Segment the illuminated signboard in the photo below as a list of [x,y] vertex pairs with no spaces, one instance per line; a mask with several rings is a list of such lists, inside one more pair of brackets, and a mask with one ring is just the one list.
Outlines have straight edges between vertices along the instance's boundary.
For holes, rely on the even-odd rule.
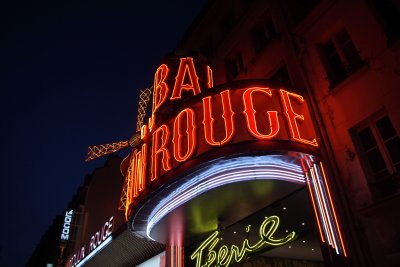
[[192,57],[171,59],[156,70],[154,81],[153,104],[152,116],[148,124],[142,127],[140,146],[131,153],[130,157],[126,159],[125,174],[127,178],[128,189],[125,206],[127,219],[129,215],[130,204],[137,202],[143,192],[155,189],[180,173],[202,163],[225,155],[258,151],[287,149],[295,147],[295,151],[303,151],[317,153],[318,144],[308,109],[303,96],[297,93],[289,91],[264,80],[241,81],[213,87],[211,68],[199,61],[195,62]]
[[[319,153],[319,142],[315,132],[305,97],[297,91],[266,80],[240,80],[214,86],[211,68],[199,59],[172,56],[157,68],[154,78],[152,114],[147,124],[142,125],[139,139],[131,153],[121,164],[121,169],[126,178],[123,197],[126,218],[129,222],[130,230],[142,236],[152,239],[151,231],[158,222],[171,211],[200,194],[219,186],[232,182],[244,181],[241,174],[251,172],[253,178],[263,177],[306,184],[309,188],[322,242],[328,241],[329,246],[339,254],[347,255],[326,179],[320,180],[323,176],[322,163],[318,159]],[[286,159],[258,164],[255,158],[270,155],[296,157],[302,164],[290,164]],[[227,171],[233,171],[237,173],[226,173],[218,166],[210,166],[216,162],[230,166]],[[210,168],[206,174],[196,172],[204,167]],[[235,167],[231,166],[230,160],[236,157]]]
[[60,238],[61,240],[59,247],[59,252],[57,260],[58,264],[62,264],[64,261],[65,254],[65,250],[67,246],[67,244],[70,238],[71,232],[71,225],[74,211],[70,210],[65,212],[63,224]]
[[63,240],[67,241],[69,238],[71,225],[73,213],[73,210],[69,210],[71,211],[66,211],[64,219],[64,222],[62,231],[61,236],[61,240]]
[[105,222],[103,226],[94,234],[90,237],[89,244],[85,244],[78,250],[79,251],[72,256],[69,262],[69,267],[81,266],[103,248],[111,242],[112,238],[113,224],[114,219],[112,215],[109,220]]
[[[191,255],[190,259],[196,262],[196,267],[207,266],[229,266],[233,263],[238,263],[247,258],[247,256],[269,246],[278,247],[294,240],[297,234],[293,231],[282,238],[276,239],[274,235],[279,225],[279,217],[274,215],[265,218],[259,229],[259,238],[258,242],[252,244],[248,239],[244,239],[240,247],[235,245],[228,246],[219,244],[222,239],[218,237],[219,233],[217,230],[207,238]],[[250,226],[245,230],[250,232]],[[219,246],[219,249],[214,249]]]

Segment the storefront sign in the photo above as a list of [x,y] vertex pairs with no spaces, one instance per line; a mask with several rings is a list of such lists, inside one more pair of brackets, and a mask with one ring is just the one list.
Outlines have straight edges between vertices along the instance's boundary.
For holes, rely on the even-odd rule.
[[99,251],[110,242],[112,237],[113,223],[113,215],[109,220],[105,222],[103,226],[94,234],[90,238],[89,244],[85,244],[80,248],[78,252],[73,255],[69,262],[69,266],[73,267],[82,265]]
[[[196,262],[196,267],[209,266],[229,266],[233,263],[238,263],[247,258],[247,256],[268,246],[274,246],[274,247],[283,245],[294,240],[296,236],[295,232],[291,232],[286,236],[277,240],[274,235],[279,225],[279,216],[270,216],[265,218],[259,229],[259,241],[251,245],[248,239],[243,240],[241,247],[232,244],[229,248],[227,245],[221,245],[220,242],[222,239],[218,237],[219,233],[217,230],[205,240],[191,255],[191,260]],[[215,248],[219,246],[219,250]],[[250,232],[250,229],[246,230]]]
[[[158,68],[155,74],[153,98],[153,112],[148,124],[142,127],[141,136],[141,145],[131,153],[126,173],[128,188],[128,192],[125,205],[127,218],[129,213],[130,204],[134,203],[151,186],[152,190],[160,186],[169,179],[177,176],[170,174],[177,169],[184,170],[191,160],[196,160],[196,165],[220,156],[235,153],[235,148],[242,144],[237,152],[243,153],[245,148],[250,149],[252,143],[259,143],[253,148],[265,151],[268,145],[275,145],[274,149],[282,148],[287,149],[292,145],[315,150],[318,144],[308,109],[303,96],[279,87],[270,87],[266,81],[244,81],[213,87],[213,81],[211,68],[196,60],[196,66],[193,58],[188,58],[172,59]],[[221,152],[229,148],[229,152]],[[212,151],[215,156],[209,156]]]
[[[133,151],[123,162],[121,170],[126,175],[124,205],[126,218],[129,222],[130,230],[144,237],[162,242],[169,242],[167,222],[162,222],[163,218],[199,195],[220,186],[235,182],[244,181],[241,177],[247,169],[234,173],[221,173],[210,174],[210,170],[221,162],[239,158],[267,156],[283,154],[301,161],[300,172],[297,172],[284,161],[278,173],[269,179],[278,179],[284,177],[292,181],[306,180],[312,201],[322,242],[327,241],[329,246],[338,254],[346,255],[344,244],[330,192],[325,177],[319,157],[319,143],[304,96],[288,88],[267,80],[240,80],[214,86],[211,68],[199,60],[190,57],[178,58],[172,56],[156,70],[154,81],[152,115],[147,124],[141,126],[140,141],[135,143]],[[248,239],[244,240],[241,248],[234,246],[216,246],[220,241],[217,231],[191,255],[197,266],[226,266],[233,262],[238,262],[248,254],[269,245],[276,246],[292,240],[294,236],[289,235],[280,240],[273,239],[270,234],[276,231],[272,226],[278,224],[277,217],[271,216],[260,229],[260,241],[252,245]],[[275,168],[269,165],[262,174],[262,178]],[[202,253],[208,253],[205,265]],[[249,170],[253,173],[256,166],[252,165]],[[317,165],[321,165],[321,174]],[[156,232],[152,230],[159,226]]]

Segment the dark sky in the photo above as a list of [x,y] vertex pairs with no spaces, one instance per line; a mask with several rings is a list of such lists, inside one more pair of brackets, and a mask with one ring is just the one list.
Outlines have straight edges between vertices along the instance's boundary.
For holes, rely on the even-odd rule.
[[164,55],[172,51],[204,4],[204,0],[188,1],[183,0],[165,1],[107,1],[91,0],[67,1],[53,0],[49,1],[11,1],[0,4],[2,24],[5,28],[1,32],[0,85],[2,122],[1,127],[1,173],[0,266],[23,266],[56,214],[60,214],[64,210],[78,186],[83,183],[84,176],[103,164],[103,159],[84,164],[84,158],[88,145],[129,139],[135,128],[138,90],[152,85],[155,69]]

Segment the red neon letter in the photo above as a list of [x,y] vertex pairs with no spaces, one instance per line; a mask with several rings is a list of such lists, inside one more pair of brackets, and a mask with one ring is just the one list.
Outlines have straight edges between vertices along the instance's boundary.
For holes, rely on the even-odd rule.
[[234,113],[232,109],[230,94],[230,90],[226,90],[220,93],[222,102],[223,112],[222,116],[224,121],[225,127],[225,138],[221,141],[218,142],[214,140],[214,118],[212,117],[212,113],[211,96],[203,98],[203,111],[204,117],[203,122],[205,135],[205,139],[207,143],[213,146],[219,146],[224,144],[230,141],[234,134],[234,121],[233,119]]
[[154,82],[153,103],[153,114],[160,107],[165,100],[167,96],[169,90],[168,86],[165,81],[167,77],[169,70],[168,66],[164,64],[162,64],[157,70],[155,74]]
[[[128,212],[130,204],[133,202],[134,196],[135,195],[134,188],[134,184],[135,176],[134,178],[135,173],[136,165],[135,167],[136,162],[135,158],[136,158],[137,149],[133,149],[129,157],[130,157],[129,164],[127,171],[125,180],[126,192],[126,196],[124,208],[125,210],[125,217],[127,221],[128,219]],[[121,201],[123,201],[123,199],[125,188],[124,187],[121,195]]]
[[255,116],[256,112],[253,105],[252,94],[256,92],[265,94],[270,97],[272,97],[272,93],[271,89],[267,88],[254,87],[246,90],[243,95],[243,100],[245,108],[243,112],[245,114],[247,123],[247,127],[250,133],[256,138],[262,140],[267,140],[271,139],[277,135],[279,131],[278,111],[269,111],[267,112],[270,128],[269,134],[262,134],[258,131],[257,127],[256,118]]
[[[159,175],[159,167],[161,166],[165,172],[171,170],[170,158],[170,154],[167,148],[166,148],[170,134],[169,129],[167,125],[162,125],[153,132],[152,141],[153,139],[152,150],[152,164],[151,168],[152,170],[152,174],[151,181],[158,179]],[[159,164],[159,158],[160,154],[162,157],[162,164]]]
[[[188,90],[193,91],[193,95],[196,95],[200,93],[200,88],[198,80],[198,76],[197,76],[193,61],[193,58],[188,57],[190,58],[182,58],[180,59],[180,63],[173,91],[170,99],[173,100],[182,98],[181,97],[181,91],[183,90],[190,91]],[[190,81],[189,85],[184,83],[186,75],[187,74]]]
[[141,151],[137,152],[136,155],[135,159],[136,163],[134,186],[134,197],[137,197],[141,191],[142,192],[145,188],[146,178],[147,157],[147,144],[144,143],[142,146]]
[[[193,110],[189,108],[186,108],[179,113],[175,119],[174,124],[173,141],[174,147],[173,154],[175,159],[180,162],[185,161],[193,154],[196,144],[196,133],[195,114]],[[186,128],[187,142],[187,150],[186,154],[182,155],[182,136],[181,132],[182,124],[181,125],[182,118],[186,113],[187,130]]]
[[315,146],[319,146],[315,138],[311,141],[301,138],[300,133],[298,127],[297,120],[304,121],[304,116],[300,114],[295,113],[292,106],[290,99],[290,96],[296,98],[298,102],[303,103],[304,101],[303,97],[300,95],[296,94],[280,89],[280,91],[281,99],[284,105],[285,110],[285,114],[289,124],[291,133],[291,138],[296,141],[307,144]]
[[212,88],[213,86],[213,75],[211,67],[207,66],[207,86],[208,88]]

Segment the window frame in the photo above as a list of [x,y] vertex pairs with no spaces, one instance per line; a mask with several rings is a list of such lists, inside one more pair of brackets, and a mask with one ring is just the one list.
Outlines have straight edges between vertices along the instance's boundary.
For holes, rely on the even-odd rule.
[[[399,175],[399,171],[396,169],[396,165],[400,162],[393,162],[389,152],[386,147],[385,142],[393,138],[400,138],[400,135],[398,130],[395,126],[391,117],[388,113],[383,113],[381,112],[368,118],[358,125],[350,129],[351,136],[358,155],[360,160],[360,163],[370,185],[388,179],[393,176]],[[370,164],[367,156],[367,152],[363,146],[360,139],[359,133],[368,128],[370,129],[374,139],[377,147],[384,162],[388,175],[380,178],[375,177],[377,173],[374,173]],[[378,130],[377,122],[381,120],[387,116],[394,130],[396,135],[393,136],[385,141]]]
[[[365,63],[361,57],[360,52],[357,48],[349,33],[345,27],[341,27],[332,34],[329,39],[322,43],[317,44],[317,49],[320,55],[320,58],[326,74],[326,79],[329,83],[329,89],[331,90],[343,82],[353,74],[357,72]],[[346,55],[344,47],[349,43],[353,46],[356,54]],[[343,70],[336,68],[334,62],[330,57],[336,53],[340,61],[340,66]],[[342,45],[338,37],[341,32],[347,33],[348,39]],[[335,50],[333,53],[328,53],[326,48],[331,42]],[[352,60],[352,57],[357,58]]]

